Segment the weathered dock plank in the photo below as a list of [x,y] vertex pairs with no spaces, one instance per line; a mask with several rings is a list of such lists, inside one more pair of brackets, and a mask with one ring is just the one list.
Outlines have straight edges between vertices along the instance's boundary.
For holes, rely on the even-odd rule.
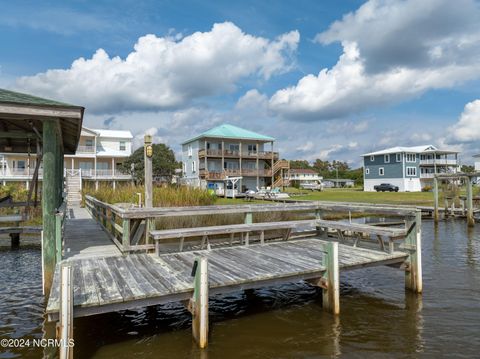
[[[257,244],[181,253],[163,254],[158,257],[148,254],[134,254],[127,256],[113,256],[105,258],[72,258],[67,261],[73,268],[75,286],[79,286],[74,296],[74,317],[82,316],[163,303],[170,301],[190,298],[193,290],[193,280],[190,275],[194,259],[202,256],[208,258],[210,285],[210,293],[221,293],[239,289],[244,289],[295,280],[319,278],[325,270],[323,262],[323,249],[326,242],[316,238],[309,238],[263,244]],[[353,268],[403,262],[408,255],[403,252],[386,253],[380,251],[339,245],[339,265],[342,271]],[[58,286],[54,284],[47,309],[50,318],[56,318],[59,306],[59,293],[55,290]],[[58,265],[53,282],[58,279]]]

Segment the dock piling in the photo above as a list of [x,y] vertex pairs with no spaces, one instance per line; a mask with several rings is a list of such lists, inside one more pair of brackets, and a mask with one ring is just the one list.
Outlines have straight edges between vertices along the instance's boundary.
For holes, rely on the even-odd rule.
[[466,200],[467,208],[467,223],[469,227],[473,227],[475,224],[475,222],[473,214],[473,195],[472,182],[470,177],[466,177],[467,196]]
[[326,245],[326,250],[324,258],[326,270],[322,276],[323,304],[323,309],[337,315],[340,313],[339,292],[339,273],[338,250],[338,242],[328,242]]
[[58,332],[61,341],[60,350],[60,359],[73,359],[73,348],[70,344],[70,342],[73,338],[73,282],[72,267],[68,265],[62,265],[61,270],[61,295],[60,312]]
[[423,288],[422,279],[422,271],[421,248],[421,211],[417,210],[414,221],[411,225],[411,229],[405,239],[405,248],[409,254],[405,262],[406,263],[405,278],[405,288],[416,293],[422,293]]
[[190,310],[192,314],[192,330],[193,338],[201,349],[206,348],[208,344],[208,325],[209,327],[208,318],[208,261],[206,257],[196,259],[195,263],[198,264],[192,273],[194,276],[194,292],[189,304]]
[[434,211],[433,218],[434,216],[434,221],[437,222],[439,221],[439,210],[438,212],[439,205],[439,201],[438,184],[438,180],[435,176],[433,180],[434,188]]

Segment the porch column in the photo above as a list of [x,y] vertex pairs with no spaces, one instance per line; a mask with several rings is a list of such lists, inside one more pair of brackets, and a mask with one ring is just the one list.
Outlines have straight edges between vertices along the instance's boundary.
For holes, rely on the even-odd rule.
[[271,158],[272,162],[271,163],[271,172],[272,170],[271,177],[271,186],[273,189],[274,179],[274,143],[272,140],[271,145],[271,154],[272,152]]
[[473,227],[475,224],[475,220],[473,214],[473,194],[471,177],[466,177],[467,195],[467,222],[469,227]]
[[[238,175],[242,176],[242,143],[240,140],[239,145],[239,168],[240,174]],[[239,192],[243,191],[242,190],[242,183],[243,183],[242,179],[240,179],[239,184]],[[234,191],[234,186],[233,184],[232,190]]]
[[115,160],[116,159],[112,158],[112,178],[116,177],[115,176]]
[[205,139],[204,143],[204,147],[205,159],[204,158],[205,171],[208,172],[208,168],[207,157],[208,156],[207,149],[207,142]]
[[258,188],[260,187],[259,180],[259,144],[257,141],[256,146],[256,180],[256,187]]
[[61,184],[60,179],[63,174],[63,168],[60,168],[59,162],[59,158],[63,159],[63,144],[60,143],[60,128],[57,120],[51,119],[43,121],[43,167],[42,200],[43,222],[42,249],[43,272],[44,284],[44,291],[47,296],[49,294],[52,283],[55,266],[56,251],[55,244],[55,212],[61,201]]
[[74,170],[74,159],[72,156],[71,161],[71,169]]

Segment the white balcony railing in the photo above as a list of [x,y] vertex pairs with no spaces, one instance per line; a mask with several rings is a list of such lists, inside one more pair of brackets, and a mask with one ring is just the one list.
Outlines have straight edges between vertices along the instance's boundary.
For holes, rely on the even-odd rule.
[[96,153],[96,150],[94,146],[78,146],[77,149],[76,153],[92,153],[92,154]]
[[[102,179],[131,179],[131,174],[126,174],[119,170],[114,171],[110,169],[105,170],[83,169],[82,168],[81,173],[82,178],[91,179],[99,178]],[[27,179],[32,177],[34,173],[34,168],[30,168],[30,170],[26,169],[0,169],[0,179]],[[39,169],[39,178],[41,179],[43,175],[43,169]],[[75,169],[74,171],[79,171],[79,169]]]
[[435,159],[437,160],[431,159],[423,159],[425,160],[420,160],[420,165],[435,165],[433,164],[439,165],[443,165],[456,166],[457,164],[457,160],[453,159]]

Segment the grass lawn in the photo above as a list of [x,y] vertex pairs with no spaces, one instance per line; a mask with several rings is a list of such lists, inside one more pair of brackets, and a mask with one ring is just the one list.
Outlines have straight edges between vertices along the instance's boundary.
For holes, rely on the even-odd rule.
[[[360,189],[325,189],[323,192],[313,191],[307,194],[308,195],[295,196],[294,199],[311,200],[319,200],[341,202],[359,202],[370,203],[389,204],[412,205],[433,205],[433,192],[365,192]],[[286,192],[290,192],[288,189]]]
[[[378,192],[364,192],[360,189],[325,189],[323,192],[299,190],[294,188],[288,188],[284,192],[295,193],[305,193],[305,195],[295,196],[291,199],[308,200],[318,200],[338,202],[357,202],[383,204],[418,205],[433,206],[433,192]],[[216,199],[215,204],[219,205],[271,203],[273,202],[258,200],[246,201],[243,199],[221,198]]]

